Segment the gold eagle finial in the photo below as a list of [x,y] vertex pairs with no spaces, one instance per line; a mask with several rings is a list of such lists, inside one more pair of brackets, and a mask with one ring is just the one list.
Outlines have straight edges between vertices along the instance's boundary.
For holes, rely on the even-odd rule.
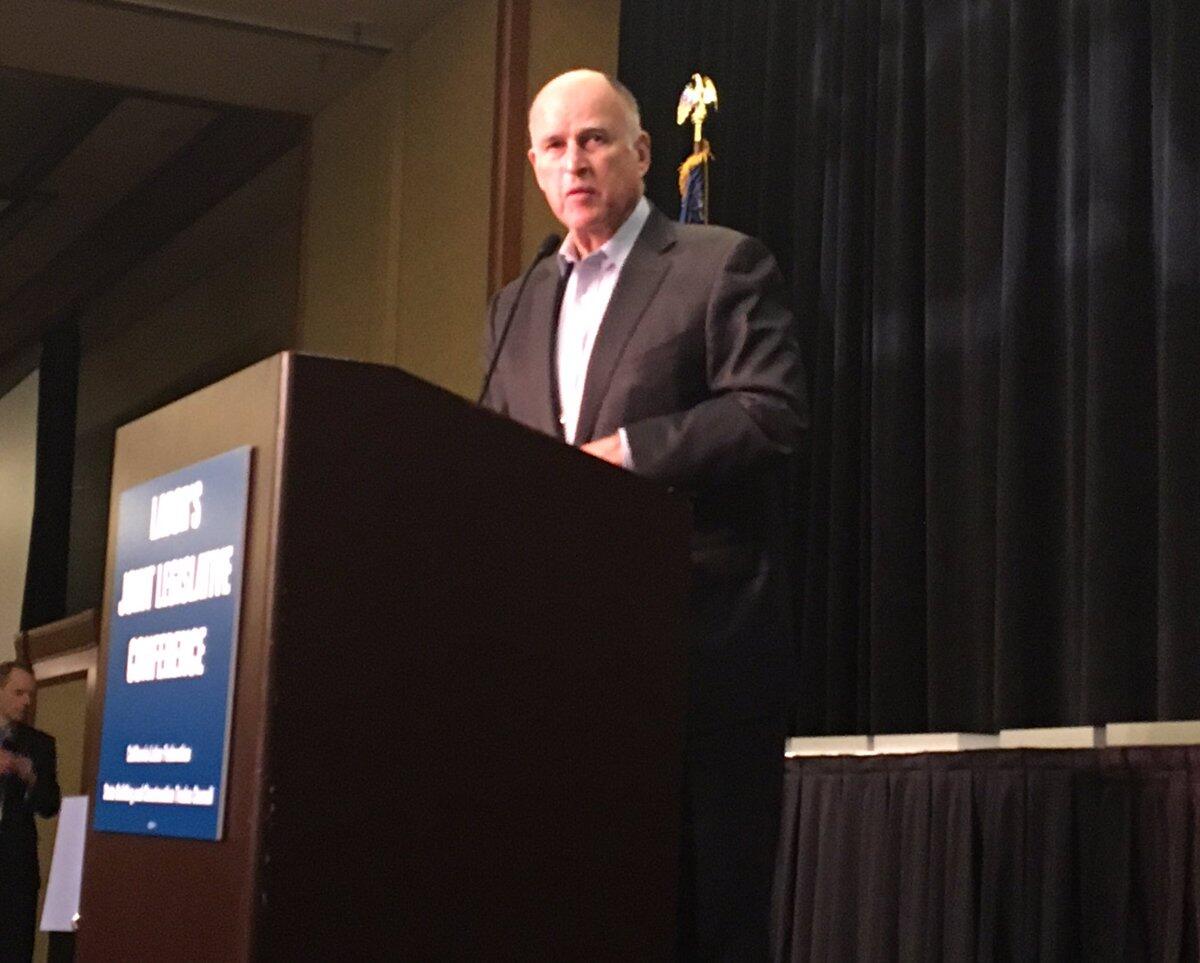
[[694,73],[689,84],[682,90],[677,109],[677,124],[682,125],[690,120],[693,126],[693,142],[698,145],[702,139],[702,126],[707,116],[709,105],[715,110],[718,105],[717,91],[711,79],[698,73]]

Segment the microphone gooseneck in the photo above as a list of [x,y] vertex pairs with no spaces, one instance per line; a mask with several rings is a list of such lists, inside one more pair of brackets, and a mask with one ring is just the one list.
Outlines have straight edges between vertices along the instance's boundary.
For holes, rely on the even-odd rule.
[[546,257],[558,248],[563,241],[559,235],[552,233],[545,237],[539,246],[533,259],[523,274],[496,345],[476,404],[482,404],[485,398],[516,312],[521,300],[522,295],[535,267]]

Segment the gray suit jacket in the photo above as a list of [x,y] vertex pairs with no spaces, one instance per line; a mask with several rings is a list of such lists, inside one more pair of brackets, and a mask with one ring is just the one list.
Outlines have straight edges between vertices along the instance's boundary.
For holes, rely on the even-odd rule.
[[[790,614],[792,589],[787,562],[794,537],[788,488],[788,460],[807,422],[806,394],[794,323],[775,261],[760,242],[726,228],[676,224],[654,209],[627,259],[595,341],[587,373],[575,442],[579,444],[625,428],[636,471],[690,496],[693,508],[693,658],[691,668],[692,725],[699,727],[779,712],[793,688],[794,650]],[[535,429],[561,437],[554,373],[555,301],[560,286],[557,258],[548,258],[533,269],[483,404]],[[489,313],[488,350],[490,357],[517,290],[514,282],[498,294]]]

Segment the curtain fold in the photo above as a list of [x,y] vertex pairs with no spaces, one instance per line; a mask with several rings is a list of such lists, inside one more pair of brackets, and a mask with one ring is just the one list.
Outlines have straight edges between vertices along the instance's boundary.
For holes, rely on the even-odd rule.
[[1153,7],[1151,114],[1154,295],[1159,381],[1158,402],[1158,573],[1157,647],[1161,657],[1158,664],[1158,713],[1166,717],[1194,714],[1196,694],[1200,689],[1200,660],[1195,656],[1200,642],[1200,580],[1195,576],[1200,567],[1200,439],[1200,326],[1196,319],[1200,296],[1200,172],[1200,30],[1194,10],[1170,0],[1155,0]]
[[647,193],[670,214],[678,210],[673,167],[687,154],[689,135],[672,122],[677,94],[694,70],[713,76],[721,101],[706,130],[713,145],[712,220],[760,236],[775,252],[792,288],[812,394],[813,423],[799,468],[797,644],[803,665],[795,729],[807,733],[974,730],[1200,716],[1200,378],[1200,19],[1186,1],[986,0],[649,0],[622,7],[619,73],[639,99],[655,150]]

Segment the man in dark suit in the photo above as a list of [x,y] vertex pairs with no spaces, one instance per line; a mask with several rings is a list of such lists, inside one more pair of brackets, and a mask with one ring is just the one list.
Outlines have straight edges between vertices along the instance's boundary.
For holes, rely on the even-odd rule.
[[[693,508],[690,695],[686,743],[680,953],[686,959],[758,960],[767,958],[770,885],[777,828],[788,701],[795,680],[787,557],[791,531],[787,487],[787,463],[808,418],[796,333],[775,262],[760,242],[725,228],[673,224],[642,197],[651,148],[633,97],[610,77],[593,71],[572,71],[554,79],[536,96],[530,111],[531,161],[539,186],[568,234],[557,255],[536,265],[522,294],[515,283],[498,294],[489,315],[489,353],[496,367],[482,400],[492,409],[690,496]],[[506,337],[503,325],[516,308]]]
[[55,744],[52,737],[28,725],[36,690],[36,682],[31,670],[19,662],[0,662],[0,961],[29,961],[33,951],[37,895],[40,883],[34,814],[49,818],[59,812],[60,792],[57,782]]

